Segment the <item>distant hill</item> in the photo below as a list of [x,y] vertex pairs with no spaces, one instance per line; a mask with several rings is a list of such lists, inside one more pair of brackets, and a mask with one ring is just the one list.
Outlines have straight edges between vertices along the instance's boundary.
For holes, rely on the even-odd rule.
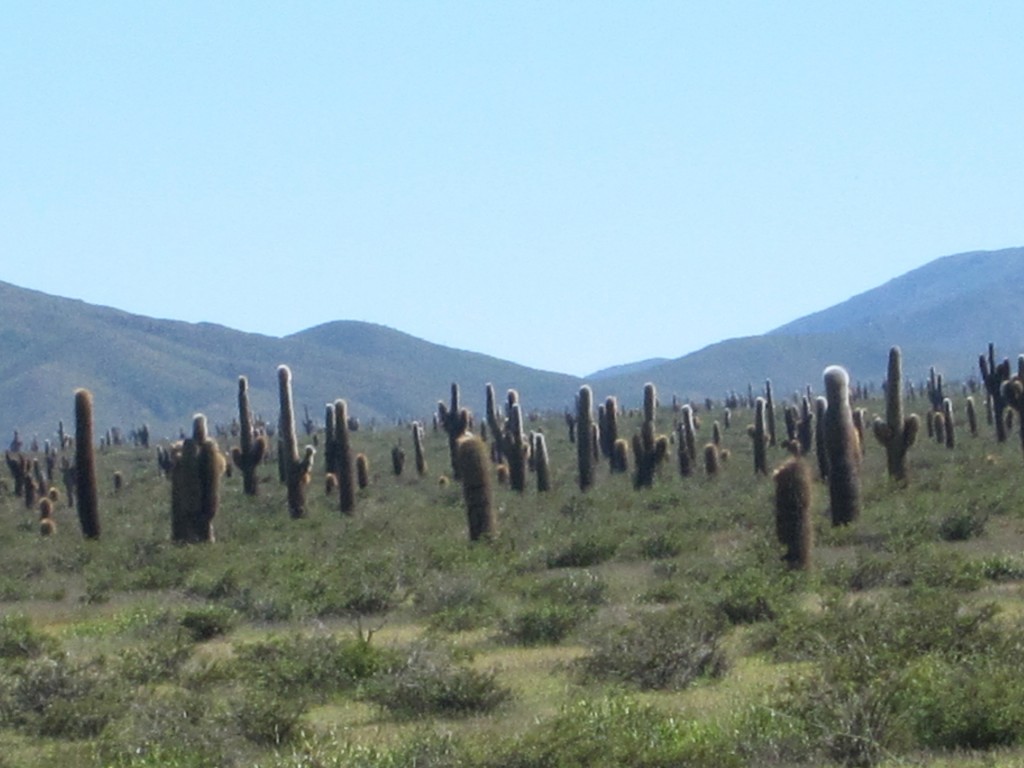
[[[70,427],[74,388],[88,387],[95,395],[97,429],[148,424],[157,435],[177,435],[196,411],[206,413],[213,423],[227,423],[234,417],[237,376],[248,376],[254,409],[272,422],[277,416],[276,366],[286,362],[293,369],[296,409],[322,422],[324,404],[343,396],[353,414],[364,421],[429,418],[453,381],[459,383],[466,406],[482,414],[484,385],[492,381],[500,394],[514,386],[528,410],[561,410],[569,405],[583,380],[567,375],[539,371],[491,357],[434,344],[383,326],[353,321],[330,322],[280,339],[218,326],[154,319],[0,283],[0,440],[5,442],[16,427],[26,437],[52,435],[61,419]],[[992,252],[975,252],[943,257],[830,308],[795,320],[762,336],[726,340],[674,360],[646,360],[605,369],[587,377],[599,399],[614,393],[625,405],[639,404],[644,382],[654,381],[664,403],[674,394],[699,401],[762,385],[769,377],[779,395],[811,385],[818,392],[823,368],[834,363],[846,366],[854,381],[881,383],[890,345],[901,345],[906,376],[923,381],[931,365],[952,381],[977,375],[977,358],[993,340],[999,355],[1014,358],[1024,349],[1024,314],[1016,310],[1020,276],[1024,271],[1024,247]]]
[[977,360],[992,340],[999,356],[1013,359],[1024,350],[1024,313],[1012,311],[1019,301],[1020,277],[1024,272],[1024,247],[988,252],[979,251],[943,257],[830,308],[793,321],[762,336],[728,340],[641,372],[626,373],[601,380],[601,390],[639,393],[645,381],[655,381],[664,400],[674,393],[686,398],[720,397],[729,390],[745,391],[749,383],[760,389],[769,377],[778,393],[802,388],[807,384],[820,391],[821,373],[828,364],[845,365],[854,381],[881,383],[884,378],[889,347],[899,345],[903,351],[905,376],[923,382],[931,365],[951,381],[978,375]]
[[312,417],[322,423],[325,403],[345,397],[355,417],[389,423],[401,418],[430,418],[439,399],[448,399],[451,382],[457,381],[468,406],[481,413],[486,382],[492,382],[500,393],[516,386],[526,409],[563,409],[579,385],[575,377],[535,370],[484,355],[442,347],[379,325],[352,321],[329,323],[282,339],[237,331],[218,325],[159,320],[0,283],[0,438],[5,446],[14,428],[26,436],[50,437],[62,418],[70,430],[75,388],[88,387],[95,394],[97,430],[117,426],[127,429],[147,423],[156,434],[176,436],[196,412],[203,412],[215,423],[228,423],[236,413],[237,377],[247,375],[253,409],[272,422],[278,417],[276,367],[283,362],[293,369],[295,406],[301,419],[307,406]]

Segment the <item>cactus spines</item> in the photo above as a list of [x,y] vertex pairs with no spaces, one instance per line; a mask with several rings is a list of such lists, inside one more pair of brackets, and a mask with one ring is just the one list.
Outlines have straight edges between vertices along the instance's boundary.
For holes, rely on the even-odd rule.
[[258,482],[257,469],[262,462],[267,448],[266,437],[255,434],[248,394],[248,384],[246,376],[239,376],[238,385],[239,434],[240,446],[232,448],[231,453],[232,461],[242,473],[244,494],[253,496],[258,494]]
[[491,481],[492,467],[486,444],[477,437],[465,437],[459,441],[456,455],[459,466],[464,502],[466,507],[469,536],[470,541],[489,540],[496,536],[496,521],[493,505],[493,494]]
[[413,422],[411,429],[414,448],[414,454],[416,470],[419,477],[425,477],[427,470],[427,465],[425,457],[423,441],[424,440],[423,433],[424,432],[422,424],[418,422]]
[[708,477],[714,477],[718,475],[720,470],[720,457],[719,448],[713,441],[705,445],[703,451],[704,464],[705,472]]
[[537,483],[537,492],[548,492],[551,488],[551,484],[549,459],[545,435],[540,432],[535,432],[532,438],[532,452]]
[[753,444],[753,461],[755,474],[768,475],[766,452],[768,441],[765,416],[766,402],[763,397],[757,397],[754,402],[755,414],[754,424],[748,427],[748,434]]
[[886,449],[888,474],[893,480],[902,481],[906,479],[907,471],[907,453],[914,443],[919,429],[919,420],[916,413],[904,418],[902,385],[903,381],[901,351],[897,345],[890,348],[885,392],[886,396],[886,415],[883,421],[879,416],[873,423],[873,431],[876,438]]
[[856,520],[860,511],[860,452],[850,404],[849,377],[845,369],[839,366],[829,366],[824,372],[827,407],[824,417],[824,440],[828,463],[828,478],[832,524],[836,526],[849,524]]
[[347,403],[344,399],[337,399],[334,404],[334,433],[330,438],[335,458],[335,465],[334,472],[337,476],[341,514],[353,515],[355,507],[355,491],[357,480],[356,473],[357,469],[355,465],[356,459],[351,447]]
[[86,389],[78,389],[75,393],[75,465],[74,474],[78,516],[83,536],[88,539],[97,539],[100,535],[100,528],[98,508],[98,491],[93,443],[93,400],[91,392]]
[[280,365],[278,369],[279,397],[280,410],[279,469],[286,485],[289,513],[292,519],[299,519],[305,517],[305,493],[315,453],[313,446],[308,446],[300,457],[298,445],[292,395],[292,375],[288,365]]
[[611,470],[614,473],[625,473],[629,471],[629,446],[627,441],[623,438],[618,438],[614,443],[612,447]]
[[56,531],[56,523],[52,516],[53,504],[49,497],[45,497],[39,501],[38,507],[40,515],[40,534],[45,537],[53,535]]
[[191,438],[184,440],[175,454],[171,474],[172,540],[186,543],[209,542],[215,540],[212,523],[219,506],[219,482],[225,468],[225,461],[215,441],[208,436],[206,416],[197,413],[193,420],[193,430]]
[[810,472],[802,459],[792,457],[772,474],[775,485],[775,506],[776,534],[780,543],[786,547],[786,552],[783,558],[791,569],[806,570],[810,569],[813,546],[813,522],[811,514],[811,481]]
[[990,400],[992,410],[991,421],[995,423],[997,442],[1005,442],[1007,434],[1004,412],[1007,404],[1003,390],[1003,382],[1010,380],[1010,364],[1008,359],[1004,359],[1001,363],[996,364],[994,343],[988,343],[988,356],[979,355],[979,366],[982,380]]
[[578,484],[581,491],[586,491],[594,484],[594,447],[591,443],[594,437],[593,406],[593,394],[589,385],[583,385],[579,391],[576,404],[576,435]]

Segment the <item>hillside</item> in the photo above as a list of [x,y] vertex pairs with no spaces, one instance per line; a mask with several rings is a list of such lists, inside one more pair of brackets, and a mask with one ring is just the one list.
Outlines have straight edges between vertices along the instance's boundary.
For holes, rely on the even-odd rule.
[[905,375],[923,381],[931,365],[952,381],[977,375],[977,357],[994,341],[999,355],[1013,358],[1024,349],[1024,315],[997,310],[1016,304],[1019,276],[1024,268],[1024,247],[997,251],[966,253],[943,257],[832,307],[798,319],[758,337],[727,340],[653,368],[601,380],[601,388],[611,391],[638,391],[647,379],[656,382],[662,392],[691,398],[718,397],[732,388],[743,392],[749,382],[759,386],[770,377],[780,393],[818,383],[824,366],[835,363],[847,366],[854,380],[878,383],[884,378],[888,349],[896,343],[903,349]]
[[482,409],[484,384],[491,380],[500,391],[516,385],[527,408],[563,408],[579,384],[573,377],[538,371],[474,353],[445,348],[381,326],[351,321],[326,324],[283,339],[237,331],[221,326],[154,319],[20,288],[0,281],[0,431],[6,443],[15,428],[25,436],[53,434],[60,419],[70,421],[73,390],[82,386],[94,391],[98,428],[150,425],[157,435],[176,435],[197,410],[206,413],[213,423],[229,421],[234,414],[238,375],[249,377],[253,409],[271,421],[277,414],[276,366],[285,362],[293,368],[296,406],[321,421],[324,404],[342,396],[349,401],[351,413],[363,420],[429,417],[438,398],[447,398],[451,381],[459,381],[470,407]]
[[[0,283],[0,437],[17,428],[26,436],[52,434],[59,419],[69,420],[73,389],[84,386],[94,390],[99,427],[149,424],[160,435],[175,435],[195,411],[205,412],[214,423],[229,421],[235,413],[234,396],[238,374],[249,376],[253,408],[272,421],[277,414],[276,366],[285,362],[293,368],[296,406],[321,420],[323,404],[343,396],[359,419],[389,422],[401,418],[428,418],[453,381],[459,382],[467,407],[482,412],[484,384],[492,382],[500,392],[515,386],[528,409],[561,410],[570,405],[581,380],[568,375],[539,371],[481,354],[448,348],[378,325],[353,321],[329,322],[282,339],[242,332],[221,326],[154,319]],[[795,320],[762,336],[725,340],[674,360],[648,360],[614,366],[589,376],[597,397],[615,393],[626,406],[639,402],[644,382],[655,381],[664,402],[674,395],[698,400],[761,385],[769,377],[779,394],[818,385],[823,368],[835,362],[848,368],[854,381],[881,382],[890,345],[901,345],[907,377],[923,380],[933,365],[951,381],[975,375],[977,356],[994,340],[1000,355],[1014,357],[1024,349],[1024,315],[997,310],[1014,304],[1018,276],[1024,269],[1024,247],[992,252],[975,252],[943,257],[830,308]]]

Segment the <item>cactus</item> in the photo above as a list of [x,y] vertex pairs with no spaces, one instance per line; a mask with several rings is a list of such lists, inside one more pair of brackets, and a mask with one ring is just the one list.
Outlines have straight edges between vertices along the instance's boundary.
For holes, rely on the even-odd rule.
[[776,532],[779,542],[787,548],[783,558],[791,569],[809,570],[811,566],[813,543],[813,522],[811,514],[811,483],[810,472],[802,459],[792,458],[775,471],[772,476],[775,484],[775,510]]
[[600,413],[602,417],[599,421],[601,449],[602,454],[608,458],[611,471],[615,472],[614,449],[615,440],[619,439],[618,416],[619,405],[615,396],[608,396]]
[[526,462],[529,449],[523,427],[522,411],[517,391],[511,388],[507,393],[507,419],[500,417],[497,411],[493,386],[489,382],[486,386],[486,421],[493,433],[494,442],[498,450],[499,458],[504,457],[508,464],[510,488],[521,493],[525,491],[526,483]]
[[458,442],[467,432],[469,428],[469,413],[466,409],[460,408],[459,388],[457,383],[452,383],[450,393],[450,406],[446,406],[443,401],[438,401],[438,422],[448,436],[449,450],[452,469],[454,479],[460,479],[457,455]]
[[658,467],[668,454],[668,441],[666,437],[656,434],[655,422],[657,401],[655,387],[651,382],[644,385],[643,410],[643,421],[640,429],[633,439],[633,452],[635,457],[634,484],[635,489],[651,487]]
[[949,397],[943,400],[942,415],[944,424],[945,446],[949,449],[955,449],[955,423],[952,402]]
[[576,440],[577,454],[578,484],[581,491],[586,491],[594,484],[594,447],[591,443],[594,437],[593,422],[593,397],[591,388],[587,385],[583,385],[579,391],[576,404]]
[[226,464],[216,442],[208,435],[206,416],[197,413],[193,419],[193,430],[191,438],[184,440],[179,448],[175,450],[171,475],[172,541],[185,543],[212,542],[214,538],[212,522],[218,510],[220,479]]
[[765,383],[765,413],[764,415],[768,445],[773,447],[777,444],[776,435],[775,410],[772,389],[771,380],[767,379]]
[[256,436],[248,396],[248,384],[246,376],[238,376],[238,392],[239,428],[240,446],[232,448],[231,455],[233,463],[241,471],[243,480],[243,490],[246,495],[254,496],[258,494],[258,482],[257,469],[262,462],[267,450],[266,438],[262,435]]
[[283,477],[287,490],[287,500],[290,517],[295,520],[305,517],[305,494],[316,450],[311,446],[306,447],[304,452],[300,457],[298,445],[292,395],[292,375],[288,365],[280,365],[278,371],[280,416],[279,421],[279,471]]
[[873,431],[876,438],[886,449],[888,474],[894,481],[905,481],[907,473],[907,453],[914,443],[921,424],[916,413],[904,418],[902,386],[903,381],[901,351],[898,346],[893,346],[889,353],[886,386],[886,416],[883,421],[879,416],[873,423]]
[[687,477],[692,475],[697,460],[696,451],[696,438],[692,405],[684,404],[680,410],[679,422],[677,426],[677,454],[680,476]]
[[802,396],[799,418],[797,420],[797,438],[799,445],[801,455],[806,455],[810,453],[814,443],[815,427],[814,412],[812,408],[811,399],[807,396]]
[[991,404],[990,423],[995,423],[997,442],[1005,442],[1007,435],[1005,416],[1006,401],[1002,384],[1010,379],[1010,365],[1009,360],[1005,359],[997,365],[995,361],[995,350],[993,342],[988,344],[988,358],[984,355],[979,355],[979,367],[982,379]]
[[929,411],[929,420],[932,427],[930,431],[937,443],[942,446],[945,442],[945,420],[942,411]]
[[86,389],[78,389],[75,393],[75,494],[80,525],[84,537],[88,539],[99,539],[100,533],[98,491],[93,441],[93,400],[91,392]]
[[400,477],[403,472],[406,454],[400,445],[395,445],[391,451],[392,469],[395,476]]
[[978,432],[978,422],[976,408],[974,399],[972,396],[968,396],[965,401],[965,411],[969,430],[972,437],[976,437]]
[[537,492],[546,492],[550,491],[551,485],[549,459],[545,436],[540,432],[535,432],[532,438],[532,452],[537,483]]
[[824,380],[827,400],[827,407],[824,417],[824,439],[828,465],[828,478],[832,524],[836,526],[852,523],[858,518],[860,510],[860,479],[859,475],[860,453],[850,405],[849,376],[841,366],[830,366],[824,370]]
[[494,538],[497,532],[491,481],[492,468],[486,444],[477,437],[465,437],[459,441],[456,454],[462,485],[464,502],[466,507],[469,536],[470,541],[489,540]]
[[425,477],[427,470],[427,466],[424,449],[423,440],[423,426],[418,422],[413,422],[412,427],[412,437],[414,448],[414,453],[416,470],[419,477]]
[[765,416],[766,402],[764,398],[758,396],[754,402],[755,412],[754,424],[748,426],[747,433],[752,440],[754,471],[757,475],[768,475],[766,452],[768,441]]
[[825,418],[829,404],[824,396],[816,396],[814,402],[814,413],[813,422],[814,444],[819,475],[822,480],[827,480],[829,471],[828,458],[825,441]]
[[331,437],[336,464],[335,472],[338,482],[340,509],[341,513],[347,515],[353,515],[355,507],[355,492],[357,480],[356,458],[351,447],[347,402],[341,398],[334,402],[334,433]]
[[370,476],[368,459],[365,454],[360,452],[355,455],[355,469],[358,488],[364,490],[369,486],[370,480]]
[[721,467],[719,448],[713,441],[705,445],[703,451],[704,464],[705,472],[708,477],[714,477],[718,475]]

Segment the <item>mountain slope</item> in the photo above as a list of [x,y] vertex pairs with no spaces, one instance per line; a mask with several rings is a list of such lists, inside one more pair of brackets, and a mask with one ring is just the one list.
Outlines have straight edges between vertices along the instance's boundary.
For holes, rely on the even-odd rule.
[[95,393],[97,430],[117,426],[127,429],[147,422],[158,435],[176,435],[196,411],[205,412],[213,423],[226,423],[234,416],[238,375],[248,376],[253,409],[272,422],[277,414],[276,366],[287,362],[293,369],[295,403],[301,417],[306,406],[315,420],[321,420],[324,404],[342,396],[348,400],[352,414],[362,419],[429,418],[439,398],[447,398],[451,381],[459,381],[470,407],[482,409],[484,383],[491,380],[502,393],[506,387],[519,386],[526,408],[562,408],[579,385],[574,377],[541,372],[474,353],[447,349],[380,326],[354,322],[332,323],[282,339],[240,332],[222,326],[153,319],[0,283],[0,430],[19,430],[25,435],[51,436],[61,418],[70,427],[74,388],[87,387]]

